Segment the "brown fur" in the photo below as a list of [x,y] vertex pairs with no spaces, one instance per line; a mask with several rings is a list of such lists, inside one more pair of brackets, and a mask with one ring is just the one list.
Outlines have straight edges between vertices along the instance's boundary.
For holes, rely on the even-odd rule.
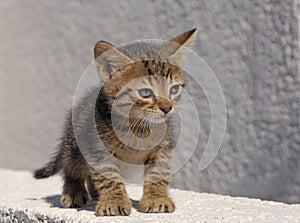
[[[54,174],[62,168],[64,180],[63,192],[61,198],[62,204],[66,207],[79,207],[86,203],[89,194],[94,199],[99,199],[96,209],[96,214],[100,216],[129,215],[131,210],[131,203],[127,195],[120,169],[120,161],[136,165],[145,165],[145,180],[143,197],[140,203],[140,211],[148,213],[171,212],[175,211],[175,205],[168,193],[168,188],[171,178],[171,161],[173,145],[171,125],[166,117],[175,112],[180,92],[171,94],[168,89],[179,86],[184,87],[184,79],[179,67],[182,54],[182,46],[186,46],[195,34],[195,30],[191,30],[171,40],[177,45],[166,43],[158,49],[150,46],[147,52],[140,46],[134,46],[129,49],[123,48],[117,48],[106,42],[101,41],[97,43],[94,50],[95,58],[101,79],[104,84],[97,98],[95,116],[97,133],[106,148],[98,148],[92,137],[87,132],[93,119],[94,110],[90,107],[94,93],[87,95],[80,105],[69,115],[61,145],[57,153],[46,167],[35,172],[35,178],[44,178]],[[160,132],[164,123],[151,124],[151,120],[162,116],[167,124],[167,128],[160,143],[152,148],[148,149],[137,149],[132,146],[136,140],[145,139],[154,132]],[[132,144],[125,144],[114,131],[111,116],[113,102],[116,103],[118,117],[123,117],[125,113],[129,113],[129,124],[120,120],[119,133],[126,135],[131,130],[128,139]],[[154,93],[148,97],[136,96],[142,85],[150,86]],[[85,146],[90,149],[86,155],[79,144],[82,140]],[[80,120],[79,124],[73,124],[72,116]],[[149,60],[149,51],[152,56]],[[142,114],[145,119],[139,118]]]

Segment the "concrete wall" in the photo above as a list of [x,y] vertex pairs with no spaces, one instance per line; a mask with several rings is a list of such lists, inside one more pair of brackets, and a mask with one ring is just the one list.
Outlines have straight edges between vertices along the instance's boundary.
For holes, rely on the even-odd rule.
[[262,0],[160,1],[108,1],[27,1],[5,0],[0,2],[0,127],[0,167],[16,169],[36,169],[48,159],[59,139],[66,111],[70,107],[76,85],[82,73],[92,60],[92,48],[97,41],[102,39],[117,44],[144,38],[168,39],[191,28],[198,27],[198,35],[194,49],[209,65],[215,73],[223,89],[226,98],[228,123],[223,144],[214,162],[205,171],[198,171],[198,165],[201,154],[201,145],[184,168],[174,176],[173,187],[193,190],[253,197],[289,202],[300,202],[300,151],[300,133],[299,116],[300,86],[298,46],[299,35],[298,30],[298,2],[294,0],[276,1]]

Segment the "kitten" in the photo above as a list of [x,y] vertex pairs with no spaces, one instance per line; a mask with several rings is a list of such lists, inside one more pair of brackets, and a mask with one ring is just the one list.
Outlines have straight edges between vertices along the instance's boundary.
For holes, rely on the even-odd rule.
[[[140,202],[140,211],[147,213],[166,213],[173,212],[175,208],[174,202],[169,196],[168,190],[171,174],[171,159],[173,146],[172,131],[168,118],[176,112],[176,105],[185,84],[183,74],[179,67],[184,48],[190,44],[196,33],[196,28],[158,46],[138,42],[128,47],[115,47],[107,42],[101,41],[96,44],[94,50],[94,57],[103,86],[100,91],[96,88],[90,92],[69,115],[62,140],[57,152],[46,166],[36,171],[34,175],[37,179],[45,178],[55,174],[62,170],[64,181],[63,191],[61,197],[62,204],[69,209],[79,207],[86,203],[88,198],[88,191],[92,198],[99,200],[96,207],[96,215],[101,216],[129,215],[131,210],[131,202],[128,197],[125,188],[124,181],[121,175],[121,163],[145,166],[143,196]],[[90,130],[93,124],[97,132],[96,136],[102,140],[102,147],[98,145]],[[92,103],[96,91],[96,103]],[[78,120],[76,125],[73,121]]]

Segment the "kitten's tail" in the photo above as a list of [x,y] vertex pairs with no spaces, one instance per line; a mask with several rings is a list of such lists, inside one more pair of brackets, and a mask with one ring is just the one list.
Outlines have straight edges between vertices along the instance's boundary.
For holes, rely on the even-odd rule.
[[46,166],[42,168],[35,171],[34,173],[34,177],[37,179],[39,179],[46,178],[55,174],[62,168],[62,155],[60,150],[59,152],[55,154],[52,158],[47,164]]

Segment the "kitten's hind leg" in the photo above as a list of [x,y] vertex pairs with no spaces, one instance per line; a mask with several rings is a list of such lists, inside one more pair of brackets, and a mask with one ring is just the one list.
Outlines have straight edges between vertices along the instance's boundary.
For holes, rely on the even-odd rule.
[[84,180],[73,178],[75,177],[68,176],[64,176],[64,181],[63,192],[61,196],[61,203],[67,208],[77,208],[82,206],[82,205],[87,203],[87,199],[88,197],[87,192],[85,188]]
[[94,183],[89,176],[86,181],[87,186],[88,190],[89,193],[91,198],[94,200],[98,200],[99,196],[99,195],[95,187]]

